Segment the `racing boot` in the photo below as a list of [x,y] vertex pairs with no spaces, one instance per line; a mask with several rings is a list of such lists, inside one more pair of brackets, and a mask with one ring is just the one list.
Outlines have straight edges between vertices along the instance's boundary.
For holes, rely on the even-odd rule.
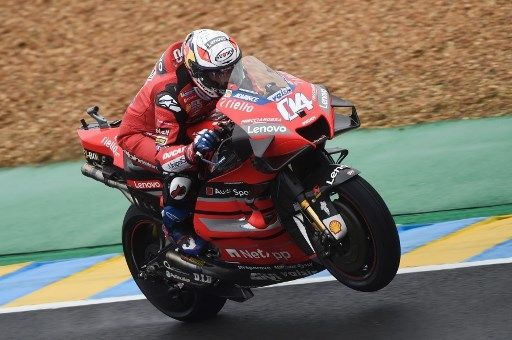
[[166,238],[170,237],[173,241],[185,254],[197,256],[201,254],[207,247],[207,242],[198,236],[194,231],[179,225],[182,222],[191,216],[190,210],[173,206],[165,206],[162,211],[162,215],[164,226],[164,231]]

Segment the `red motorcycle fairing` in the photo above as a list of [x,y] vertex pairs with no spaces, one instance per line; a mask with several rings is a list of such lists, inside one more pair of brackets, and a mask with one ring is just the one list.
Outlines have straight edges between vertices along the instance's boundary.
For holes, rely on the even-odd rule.
[[[266,174],[256,170],[251,160],[247,160],[235,169],[209,180],[199,192],[194,217],[194,226],[198,235],[214,244],[220,251],[221,260],[246,264],[264,265],[269,264],[294,264],[311,260],[295,243],[282,226],[268,191],[258,192],[258,187],[267,186],[274,179],[277,173]],[[320,120],[325,120],[325,138],[333,136],[332,122],[334,117],[328,102],[329,98],[328,91],[317,85],[311,84],[289,75],[283,74],[294,88],[273,101],[244,91],[229,90],[217,103],[217,108],[243,129],[251,139],[256,140],[273,137],[273,141],[263,154],[269,158],[293,153],[309,145],[315,147],[315,143],[302,134],[300,130]],[[256,217],[264,220],[263,225],[255,225]]]
[[268,149],[266,155],[270,157],[291,153],[307,145],[315,146],[314,142],[307,139],[302,131],[319,120],[325,121],[326,137],[331,138],[334,132],[333,127],[334,112],[328,104],[329,96],[327,91],[320,86],[305,82],[292,76],[288,81],[293,82],[294,87],[293,91],[285,95],[276,102],[270,100],[253,102],[234,97],[245,91],[229,91],[217,102],[217,108],[238,125],[242,127],[252,139],[261,139],[273,135],[275,139]]
[[278,233],[270,237],[263,239],[254,239],[246,237],[242,238],[218,239],[210,241],[220,250],[220,260],[226,262],[256,265],[287,265],[307,262],[311,260],[311,256],[306,255],[295,243],[288,233],[287,234],[281,227]]
[[[256,238],[266,238],[282,231],[282,227],[276,213],[273,202],[269,194],[269,187],[276,174],[266,174],[258,171],[253,167],[251,160],[247,160],[235,169],[209,180],[199,191],[195,209],[194,222],[196,233],[205,239],[215,243],[214,239],[247,237]],[[260,214],[261,224],[250,225],[249,221],[253,222],[253,214]]]
[[101,161],[100,160],[101,155],[105,155],[111,157],[114,165],[122,169],[124,168],[124,153],[120,146],[118,146],[116,139],[119,128],[117,127],[113,127],[111,128],[104,128],[78,129],[77,132],[83,148],[86,159],[95,162]]
[[[219,248],[221,260],[243,264],[263,265],[268,264],[295,264],[309,261],[310,257],[297,246],[281,224],[268,190],[261,190],[262,187],[268,188],[277,173],[263,173],[255,168],[251,160],[247,159],[235,168],[209,180],[200,189],[195,208],[193,222],[196,233]],[[217,109],[227,116],[236,124],[242,128],[252,140],[262,140],[272,136],[273,141],[264,152],[265,157],[270,158],[291,154],[307,146],[315,147],[319,135],[329,138],[333,136],[333,111],[330,106],[328,92],[323,88],[281,72],[289,86],[271,96],[261,95],[245,90],[230,90],[217,102]],[[116,142],[117,128],[78,130],[84,149],[112,157],[114,165],[124,169],[123,152]],[[144,182],[128,181],[128,186],[140,191],[158,190],[159,182],[146,178]],[[187,134],[192,140],[194,132],[212,126],[207,122],[200,122],[187,129]],[[316,131],[313,138],[303,131],[309,127]],[[314,126],[319,120],[324,122],[320,131]]]

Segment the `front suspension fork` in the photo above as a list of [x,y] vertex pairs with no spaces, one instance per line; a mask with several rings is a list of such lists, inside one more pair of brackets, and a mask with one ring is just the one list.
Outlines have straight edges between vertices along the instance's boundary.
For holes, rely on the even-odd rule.
[[302,197],[299,197],[299,204],[303,213],[305,214],[307,219],[311,222],[311,224],[315,229],[318,233],[319,232],[323,240],[327,240],[336,241],[335,237],[331,233],[311,206],[309,202],[303,194]]

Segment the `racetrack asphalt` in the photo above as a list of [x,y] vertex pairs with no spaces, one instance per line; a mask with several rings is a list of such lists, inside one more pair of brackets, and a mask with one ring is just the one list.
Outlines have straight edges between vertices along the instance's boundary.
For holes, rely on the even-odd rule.
[[5,339],[110,339],[114,338],[147,339],[311,339],[325,338],[346,339],[512,339],[512,264],[497,264],[493,265],[447,270],[404,274],[398,275],[388,287],[376,293],[362,293],[353,291],[334,281],[328,282],[256,289],[254,298],[244,303],[228,302],[217,318],[202,323],[186,324],[167,318],[145,300],[6,314],[0,315],[0,338]]

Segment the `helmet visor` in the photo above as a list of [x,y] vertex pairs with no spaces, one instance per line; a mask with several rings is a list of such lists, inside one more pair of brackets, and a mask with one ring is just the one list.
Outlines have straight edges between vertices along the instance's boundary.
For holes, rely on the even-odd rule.
[[243,78],[243,67],[241,63],[238,63],[232,66],[217,70],[203,71],[201,75],[201,79],[204,84],[219,91],[223,94],[228,87],[229,84],[239,84]]
[[234,67],[232,67],[234,66],[223,69],[214,71],[210,71],[206,74],[209,80],[213,83],[220,89],[226,89],[229,83],[232,71],[233,71]]

